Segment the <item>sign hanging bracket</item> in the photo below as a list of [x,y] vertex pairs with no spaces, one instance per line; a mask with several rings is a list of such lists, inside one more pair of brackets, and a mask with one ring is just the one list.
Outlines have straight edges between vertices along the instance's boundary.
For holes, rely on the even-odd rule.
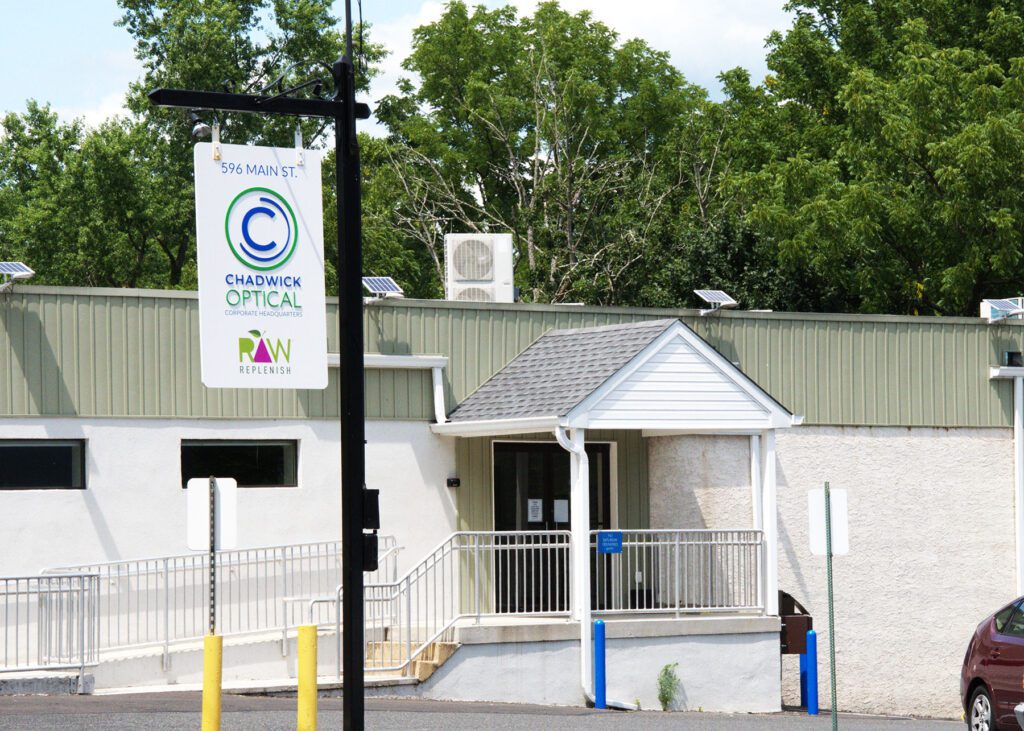
[[220,129],[219,120],[215,118],[211,128],[212,132],[211,135],[212,147],[211,145],[213,159],[217,161],[221,160]]
[[296,162],[297,166],[304,166],[304,155],[302,134],[300,125],[297,121],[295,129],[294,138],[296,153]]

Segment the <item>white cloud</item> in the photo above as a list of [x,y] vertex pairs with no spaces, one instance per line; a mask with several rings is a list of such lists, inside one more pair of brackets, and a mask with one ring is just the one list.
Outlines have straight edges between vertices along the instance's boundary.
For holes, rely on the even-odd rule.
[[95,128],[105,121],[115,116],[127,116],[128,111],[124,104],[126,92],[114,92],[98,100],[93,104],[81,107],[55,107],[54,109],[63,121],[69,122],[73,119],[81,118],[87,127]]

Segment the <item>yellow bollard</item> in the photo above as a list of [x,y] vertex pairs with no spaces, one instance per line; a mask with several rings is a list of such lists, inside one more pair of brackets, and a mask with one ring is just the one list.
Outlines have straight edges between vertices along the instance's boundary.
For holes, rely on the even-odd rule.
[[317,627],[313,625],[305,625],[298,627],[298,704],[297,727],[298,731],[315,731],[317,724],[317,701],[318,697],[317,684]]
[[222,651],[222,637],[217,635],[207,635],[204,639],[202,714],[202,731],[219,731],[221,714]]

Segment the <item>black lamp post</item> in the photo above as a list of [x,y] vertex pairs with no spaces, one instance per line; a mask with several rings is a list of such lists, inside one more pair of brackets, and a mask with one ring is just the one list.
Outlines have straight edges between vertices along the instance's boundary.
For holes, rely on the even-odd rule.
[[376,534],[363,531],[379,529],[377,494],[365,490],[365,435],[364,412],[360,163],[355,121],[369,117],[369,106],[355,101],[355,82],[351,48],[351,25],[348,29],[348,52],[331,66],[335,93],[331,99],[291,97],[287,95],[320,82],[313,79],[271,96],[159,88],[147,95],[156,106],[326,118],[335,120],[338,246],[337,268],[339,299],[341,471],[342,483],[342,579],[343,673],[345,688],[343,699],[344,729],[353,731],[363,729],[364,717],[363,571],[377,568]]

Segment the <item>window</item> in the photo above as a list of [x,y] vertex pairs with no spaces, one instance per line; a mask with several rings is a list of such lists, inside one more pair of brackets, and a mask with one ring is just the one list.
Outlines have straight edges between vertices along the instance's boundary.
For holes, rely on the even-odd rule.
[[1006,624],[1002,633],[1012,636],[1019,637],[1024,637],[1024,615],[1018,605],[1017,611],[1015,611],[1010,619]]
[[8,490],[31,489],[85,489],[85,441],[81,440],[18,439],[14,440],[0,440],[0,489]]
[[297,487],[297,441],[291,440],[270,441],[242,440],[183,440],[181,448],[181,468],[182,488],[186,487],[189,479],[197,477],[206,478],[213,476],[235,478],[239,487]]
[[995,615],[994,620],[996,630],[1001,633],[1005,632],[1007,623],[1017,606],[1016,603],[1006,607]]

